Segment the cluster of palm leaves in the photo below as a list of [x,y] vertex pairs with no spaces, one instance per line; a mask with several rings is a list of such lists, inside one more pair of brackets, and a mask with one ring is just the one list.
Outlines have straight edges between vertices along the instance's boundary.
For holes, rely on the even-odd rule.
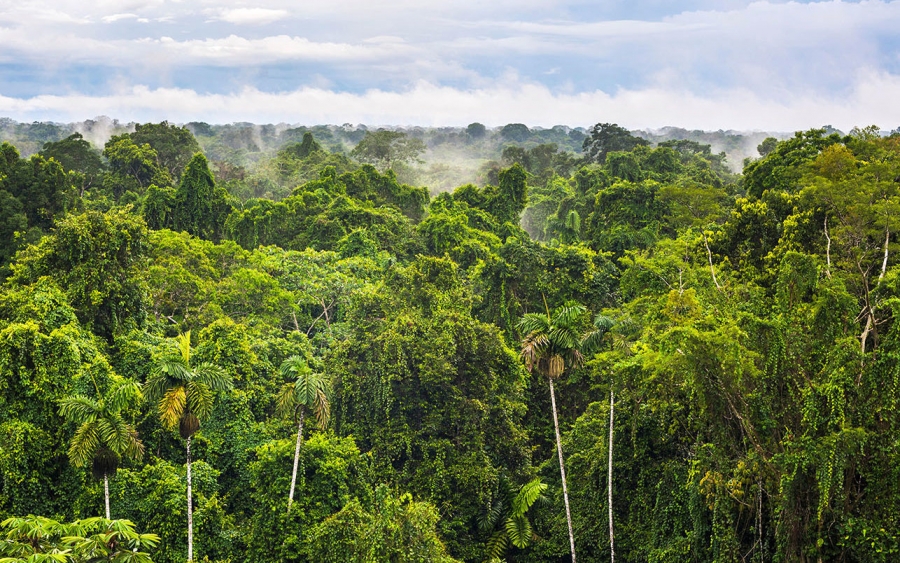
[[[73,438],[68,454],[73,465],[81,467],[91,464],[94,477],[103,480],[106,515],[106,521],[110,519],[109,478],[114,476],[122,460],[140,461],[145,449],[133,427],[125,420],[123,412],[140,404],[143,398],[156,403],[159,418],[164,427],[171,430],[178,429],[186,447],[188,526],[188,561],[193,561],[193,517],[191,457],[191,439],[200,427],[201,421],[212,414],[216,393],[231,388],[231,379],[212,363],[197,363],[193,361],[190,331],[175,337],[174,346],[159,358],[143,389],[137,382],[116,377],[105,395],[96,399],[78,395],[59,400],[60,412],[66,419],[79,425]],[[277,410],[280,416],[293,416],[298,425],[297,438],[288,504],[289,512],[294,498],[300,448],[302,444],[304,419],[308,413],[313,414],[320,429],[326,427],[330,413],[330,384],[322,374],[313,370],[304,358],[292,356],[281,365],[281,374],[292,381],[284,385],[278,397]],[[44,524],[51,533],[58,533],[49,523],[33,519],[27,522],[37,530]],[[52,554],[43,554],[33,561],[70,561],[57,558]]]
[[518,548],[524,548],[536,537],[527,515],[528,510],[538,501],[545,500],[543,494],[547,487],[538,477],[524,485],[517,491],[507,482],[501,483],[501,493],[479,521],[479,526],[483,532],[492,532],[487,545],[488,562],[492,563],[501,560],[510,544]]
[[127,520],[111,520],[103,518],[90,518],[66,524],[43,517],[30,516],[21,518],[10,518],[0,523],[3,533],[0,539],[0,563],[87,563],[99,561],[114,561],[124,563],[152,563],[149,554],[142,550],[155,548],[160,540],[156,534],[137,534],[133,523]]

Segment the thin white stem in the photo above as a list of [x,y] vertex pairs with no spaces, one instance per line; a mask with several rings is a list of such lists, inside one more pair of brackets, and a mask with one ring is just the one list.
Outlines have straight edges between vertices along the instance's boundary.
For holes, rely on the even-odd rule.
[[296,478],[298,470],[298,463],[301,445],[302,443],[302,436],[304,417],[304,411],[302,408],[300,412],[298,428],[293,465],[288,504],[287,510],[289,514],[292,505],[295,488]]
[[188,509],[187,513],[188,525],[188,553],[187,557],[188,563],[193,562],[193,529],[192,506],[192,485],[191,462],[191,454],[190,449],[191,443],[191,439],[189,436],[186,440],[187,480],[187,505]]
[[706,232],[702,233],[704,242],[708,257],[708,261],[714,283],[717,289],[721,290],[721,287],[717,280],[712,258],[711,250],[709,246],[707,237],[705,233]]
[[553,379],[548,377],[550,386],[552,410],[560,469],[565,509],[566,513],[570,544],[572,563],[576,563],[574,536],[568,496],[562,448],[559,429]]
[[111,519],[110,512],[110,502],[108,480],[108,475],[104,473],[104,487],[105,509],[105,516],[107,520]]
[[828,228],[828,219],[827,214],[824,221],[824,233],[827,241],[826,252],[826,273],[829,279],[831,278],[831,262],[830,257],[831,239],[829,235]]
[[608,450],[608,502],[609,530],[611,561],[613,563],[615,559],[614,540],[613,503],[613,447],[614,425],[614,392],[612,388],[610,390],[610,414],[609,427]]

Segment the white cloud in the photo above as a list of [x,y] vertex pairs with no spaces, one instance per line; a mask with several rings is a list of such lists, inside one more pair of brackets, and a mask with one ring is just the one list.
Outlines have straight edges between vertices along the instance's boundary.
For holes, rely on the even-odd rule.
[[154,52],[158,48],[177,55],[180,61],[193,64],[204,63],[217,63],[227,66],[248,65],[288,60],[299,61],[319,61],[324,62],[343,61],[364,62],[402,55],[405,48],[393,43],[381,43],[369,45],[357,45],[345,43],[315,42],[302,37],[294,37],[283,35],[266,37],[259,39],[248,39],[234,34],[224,38],[180,41],[164,36],[158,40],[150,39],[139,40],[140,45]]
[[452,88],[421,82],[406,91],[371,90],[360,94],[337,92],[321,88],[304,88],[291,92],[269,93],[250,88],[231,94],[201,94],[191,90],[138,86],[104,96],[39,96],[23,99],[0,96],[0,114],[24,121],[35,119],[73,121],[100,114],[111,115],[121,120],[188,122],[196,119],[218,124],[239,121],[306,124],[357,122],[378,125],[463,125],[476,120],[493,126],[513,122],[544,126],[563,124],[587,126],[600,121],[614,121],[630,128],[654,128],[668,125],[705,129],[770,130],[800,130],[829,123],[843,129],[874,123],[888,129],[900,125],[900,107],[893,102],[900,97],[900,76],[871,71],[860,72],[851,94],[839,99],[807,92],[776,100],[763,98],[743,88],[700,95],[691,92],[663,89],[623,90],[612,93],[597,91],[570,94],[556,93],[539,84],[506,81],[490,87],[471,90]]
[[[895,101],[865,93],[865,84],[891,85],[900,61],[896,53],[900,23],[900,0],[822,1],[691,0],[680,3],[645,0],[610,0],[615,9],[574,0],[461,0],[450,2],[343,0],[298,4],[293,0],[202,0],[198,3],[172,0],[28,0],[0,10],[0,62],[17,63],[0,70],[0,93],[68,91],[67,69],[86,67],[93,75],[78,84],[142,83],[146,88],[121,93],[90,97],[3,99],[12,108],[65,99],[92,107],[101,101],[122,105],[124,114],[168,110],[156,101],[176,92],[185,99],[184,114],[219,107],[224,112],[218,122],[250,111],[270,111],[271,121],[282,108],[303,107],[306,101],[328,99],[335,112],[298,114],[297,119],[332,116],[336,121],[360,120],[343,114],[385,116],[383,121],[462,122],[472,113],[480,121],[533,121],[589,123],[591,113],[632,115],[633,126],[691,125],[706,118],[710,127],[732,127],[735,120],[785,119],[784,129],[814,120],[810,112],[834,108],[853,126],[864,112],[889,116]],[[316,86],[276,95],[262,92],[297,88],[298,83]],[[249,87],[238,95],[226,92],[238,83]],[[14,70],[20,65],[39,70],[25,75]],[[376,88],[361,94],[335,90]],[[195,93],[201,89],[220,93],[219,97]],[[176,84],[181,90],[159,88]]]
[[283,19],[289,16],[289,11],[281,9],[255,8],[236,8],[220,10],[216,19],[238,25],[263,25],[272,23]]
[[137,19],[139,15],[131,13],[118,13],[102,17],[101,20],[105,23],[113,23],[117,21],[131,19]]

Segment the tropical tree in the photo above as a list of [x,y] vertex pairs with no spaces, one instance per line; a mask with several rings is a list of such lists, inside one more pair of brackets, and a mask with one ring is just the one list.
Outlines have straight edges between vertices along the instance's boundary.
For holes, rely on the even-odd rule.
[[105,518],[110,519],[109,475],[115,475],[122,457],[137,461],[143,457],[144,447],[132,425],[128,424],[122,416],[122,411],[141,400],[140,384],[129,379],[118,379],[104,398],[94,399],[79,394],[59,400],[60,414],[68,420],[79,425],[71,442],[68,455],[74,466],[81,467],[91,463],[93,476],[104,481]]
[[365,136],[350,153],[352,157],[363,163],[371,164],[382,170],[387,170],[398,164],[406,164],[419,161],[418,156],[428,148],[420,139],[411,138],[402,132],[380,129],[374,132],[366,132]]
[[574,367],[583,363],[582,346],[583,337],[578,333],[578,323],[586,311],[584,306],[574,303],[565,305],[556,309],[551,313],[545,302],[546,314],[528,313],[519,320],[518,327],[525,336],[522,343],[521,354],[529,371],[537,369],[539,373],[547,377],[549,383],[555,434],[570,543],[572,562],[576,563],[575,545],[560,436],[554,386],[554,381],[562,375],[567,367]]
[[290,413],[298,423],[298,427],[290,489],[288,500],[288,513],[292,505],[295,488],[299,456],[303,438],[303,427],[306,411],[310,410],[314,415],[320,428],[324,428],[327,424],[330,413],[329,386],[327,379],[321,374],[312,370],[302,357],[294,355],[283,362],[280,368],[282,376],[293,379],[294,383],[285,383],[282,388],[277,401],[277,410],[280,415],[284,416]]
[[181,436],[186,442],[186,461],[188,540],[188,562],[193,561],[193,525],[192,502],[191,461],[191,437],[200,429],[200,420],[209,416],[214,408],[214,392],[229,390],[232,385],[230,378],[217,367],[209,363],[192,365],[191,358],[190,330],[176,337],[174,350],[170,350],[158,360],[146,385],[146,395],[149,400],[158,402],[158,413],[164,427],[171,430],[177,426]]
[[524,484],[517,493],[513,487],[507,485],[478,524],[482,529],[488,531],[496,529],[488,541],[487,546],[489,561],[500,561],[510,542],[517,548],[524,548],[529,544],[534,536],[533,528],[526,514],[534,503],[543,498],[543,494],[547,487],[538,477]]

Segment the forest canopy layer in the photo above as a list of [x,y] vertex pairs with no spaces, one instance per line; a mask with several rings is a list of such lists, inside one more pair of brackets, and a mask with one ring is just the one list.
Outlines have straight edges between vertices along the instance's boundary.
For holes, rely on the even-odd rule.
[[390,561],[654,561],[894,561],[900,552],[900,326],[892,321],[900,309],[900,136],[866,126],[844,134],[827,127],[776,137],[678,131],[638,134],[609,122],[586,129],[471,126],[441,130],[186,124],[25,125],[5,120],[0,155],[0,556],[13,563],[44,555],[59,561],[209,562]]

